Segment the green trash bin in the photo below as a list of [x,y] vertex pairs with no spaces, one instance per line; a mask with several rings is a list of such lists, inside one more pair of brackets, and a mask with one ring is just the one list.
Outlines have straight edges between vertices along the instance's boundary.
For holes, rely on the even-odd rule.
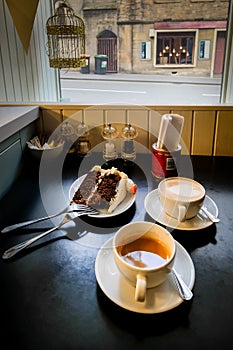
[[86,74],[90,73],[90,55],[84,54],[82,54],[81,57],[84,57],[86,60],[86,65],[82,67],[81,68],[81,72],[82,74]]
[[95,58],[95,73],[98,74],[104,74],[106,73],[108,58],[108,56],[103,54],[98,54],[94,56]]

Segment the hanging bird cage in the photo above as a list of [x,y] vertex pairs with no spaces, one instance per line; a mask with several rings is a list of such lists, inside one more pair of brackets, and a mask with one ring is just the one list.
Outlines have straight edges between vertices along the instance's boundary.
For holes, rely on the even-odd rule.
[[75,15],[73,9],[64,2],[60,4],[56,10],[55,15],[51,17],[47,21],[46,25],[48,40],[48,52],[50,67],[55,68],[77,68],[82,67],[86,65],[86,60],[84,56],[85,52],[85,26],[83,20],[79,17]]

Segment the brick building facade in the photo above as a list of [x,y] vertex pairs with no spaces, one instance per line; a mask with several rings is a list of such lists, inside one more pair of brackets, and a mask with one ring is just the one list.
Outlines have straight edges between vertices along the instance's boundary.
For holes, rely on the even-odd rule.
[[222,73],[229,1],[219,0],[119,0],[86,0],[80,1],[70,0],[69,3],[77,15],[81,15],[84,20],[86,28],[86,52],[91,55],[90,67],[92,71],[94,64],[94,54],[108,54],[107,72],[147,73],[210,76],[217,75]]

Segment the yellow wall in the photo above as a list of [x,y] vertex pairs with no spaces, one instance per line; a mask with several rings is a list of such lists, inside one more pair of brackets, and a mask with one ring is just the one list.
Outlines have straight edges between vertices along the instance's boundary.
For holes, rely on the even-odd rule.
[[184,116],[184,125],[181,143],[183,153],[195,155],[233,156],[233,106],[149,106],[145,107],[135,106],[89,106],[67,105],[58,105],[51,104],[40,106],[41,112],[41,123],[42,133],[51,134],[62,121],[68,118],[72,124],[76,127],[82,120],[91,127],[91,143],[93,147],[103,140],[101,134],[102,128],[104,124],[109,123],[115,124],[119,132],[125,124],[129,122],[138,129],[138,134],[137,141],[150,150],[152,144],[156,141],[159,129],[161,115],[168,113],[177,113]]

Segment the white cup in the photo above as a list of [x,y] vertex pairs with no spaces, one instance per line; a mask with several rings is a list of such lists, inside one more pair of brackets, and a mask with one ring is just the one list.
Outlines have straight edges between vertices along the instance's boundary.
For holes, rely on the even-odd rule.
[[[120,272],[129,280],[131,284],[135,286],[135,300],[139,302],[144,302],[146,295],[146,289],[155,287],[163,283],[171,271],[174,261],[176,250],[175,242],[171,234],[164,228],[156,224],[149,222],[140,221],[127,224],[118,230],[113,239],[113,249],[115,262]],[[148,252],[142,251],[147,247]],[[162,259],[162,253],[165,253]]]
[[178,220],[179,222],[195,217],[198,213],[204,201],[205,197],[205,189],[201,184],[194,180],[188,178],[180,177],[171,177],[163,180],[159,183],[158,188],[158,193],[160,201],[164,211],[170,216]]

